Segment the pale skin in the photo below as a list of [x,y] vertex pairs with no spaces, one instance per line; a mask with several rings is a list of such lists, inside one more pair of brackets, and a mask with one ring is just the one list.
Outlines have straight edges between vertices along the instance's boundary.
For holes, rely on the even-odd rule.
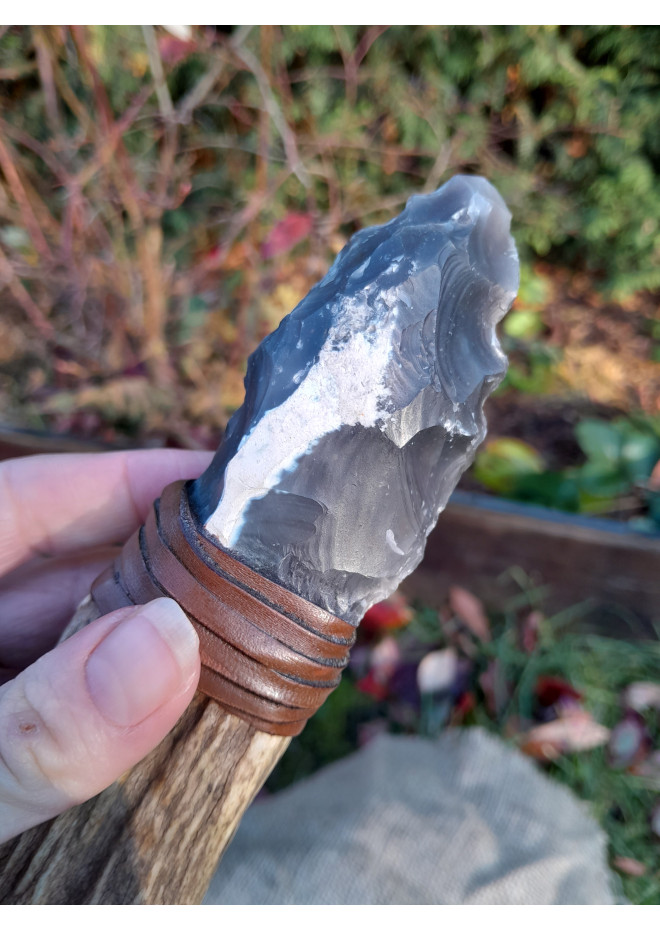
[[96,576],[109,564],[118,548],[143,521],[153,501],[168,482],[197,477],[209,463],[211,454],[170,450],[157,450],[95,455],[37,456],[0,463],[0,843],[99,793],[151,751],[171,729],[193,697],[200,674],[198,642],[192,626],[175,602],[164,598],[140,608],[123,608],[99,619],[57,646],[58,639]]

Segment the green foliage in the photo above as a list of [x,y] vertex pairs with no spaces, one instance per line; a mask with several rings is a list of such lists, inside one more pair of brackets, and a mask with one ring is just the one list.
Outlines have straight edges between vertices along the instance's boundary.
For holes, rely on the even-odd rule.
[[[327,175],[328,164],[355,204],[377,211],[382,195],[411,192],[432,174],[437,182],[460,170],[485,173],[502,189],[512,208],[518,240],[525,256],[551,254],[562,262],[598,271],[609,288],[626,293],[639,288],[660,286],[660,192],[655,180],[660,160],[660,49],[658,27],[580,26],[392,26],[381,33],[365,27],[285,26],[269,39],[266,73],[281,77],[272,87],[274,104],[281,106],[309,171],[318,179]],[[259,149],[257,110],[263,105],[256,75],[225,51],[227,66],[222,75],[222,95],[202,97],[183,133],[181,151],[199,151],[199,130],[208,144],[224,138],[223,148],[204,151],[206,177],[216,200],[244,195],[254,182],[254,153]],[[42,41],[58,57],[62,75],[85,108],[92,112],[99,108],[84,59],[95,67],[113,114],[120,117],[153,78],[145,38],[140,27],[95,27],[90,27],[83,57],[80,34],[57,43],[48,33]],[[0,53],[6,74],[24,75],[20,113],[12,111],[11,120],[39,140],[48,140],[51,125],[38,82],[26,93],[35,76],[31,31],[9,29],[0,38]],[[210,33],[196,35],[182,61],[164,62],[169,94],[176,107],[216,62],[218,41]],[[143,119],[123,136],[127,150],[141,159],[146,174],[158,153],[152,121]],[[244,42],[251,55],[260,60],[264,51],[262,32],[255,27]],[[275,135],[270,139],[268,157],[274,162],[286,160],[287,143]],[[79,128],[67,96],[59,105],[72,138]],[[325,198],[324,184],[317,184],[317,197]],[[205,173],[195,172],[197,191]],[[306,193],[300,188],[289,195],[297,199]],[[200,200],[191,194],[192,213]]]
[[[356,106],[342,114],[345,134],[364,138],[365,128],[376,142],[386,122],[389,135],[414,154],[421,175],[426,176],[438,153],[446,158],[446,175],[457,170],[477,170],[490,175],[508,197],[514,213],[517,234],[525,252],[547,254],[600,271],[610,287],[623,292],[660,283],[660,194],[654,181],[660,157],[660,80],[657,27],[604,27],[499,26],[489,27],[392,27],[373,43],[366,58]],[[337,63],[341,41],[324,27],[299,27],[285,31],[282,52],[288,65],[305,58],[315,70]],[[301,112],[312,112],[321,133],[336,127],[339,83],[318,70],[298,90]],[[344,49],[359,37],[355,30],[345,36]]]
[[[561,718],[562,710],[539,705],[539,686],[544,679],[566,684],[573,689],[583,723],[576,722],[576,732],[592,723],[610,730],[620,722],[625,708],[625,690],[635,682],[656,682],[660,659],[660,645],[657,641],[631,642],[579,631],[579,623],[586,610],[579,604],[547,618],[541,612],[544,594],[517,568],[509,573],[521,590],[502,604],[501,612],[489,615],[489,638],[468,637],[448,606],[442,611],[418,606],[409,624],[381,635],[395,636],[400,664],[381,695],[369,696],[361,686],[379,641],[358,634],[359,659],[344,672],[341,684],[292,744],[269,780],[268,789],[277,791],[356,749],[375,734],[383,731],[411,733],[434,737],[449,725],[479,725],[523,748],[531,726]],[[611,756],[611,746],[585,747],[577,737],[573,746],[565,745],[551,758],[540,762],[549,776],[562,783],[587,803],[608,836],[610,858],[627,857],[647,867],[644,876],[620,876],[625,896],[634,903],[660,903],[660,850],[648,819],[658,800],[658,784],[631,766],[617,764]],[[461,657],[462,669],[449,692],[419,694],[411,684],[402,687],[405,671],[433,650],[454,648]],[[652,706],[643,711],[644,724],[650,744],[656,748],[660,739],[660,709]],[[533,610],[538,622],[533,644],[526,640],[524,631]],[[455,716],[461,702],[460,694],[472,696],[467,716]],[[519,461],[526,458],[518,448]]]
[[490,441],[477,457],[473,471],[474,477],[491,490],[504,495],[515,492],[521,480],[533,475],[540,475],[544,469],[543,459],[531,446],[517,439],[502,438]]
[[502,438],[489,441],[477,455],[473,471],[474,477],[489,489],[503,496],[559,509],[589,513],[606,513],[616,509],[617,501],[628,495],[640,495],[649,516],[637,521],[639,528],[653,531],[660,528],[659,492],[647,484],[654,466],[660,459],[660,420],[639,416],[630,419],[622,417],[608,422],[595,419],[584,419],[575,427],[576,439],[587,460],[582,465],[558,471],[547,470],[542,456],[528,444],[516,439]]
[[[431,190],[456,172],[482,172],[498,186],[510,206],[523,263],[519,307],[504,321],[502,342],[512,361],[503,387],[540,395],[560,388],[558,330],[544,310],[556,296],[553,274],[535,273],[540,256],[586,274],[592,285],[620,293],[660,286],[660,188],[654,182],[660,162],[660,34],[654,26],[324,26],[192,27],[183,41],[163,27],[0,27],[0,244],[4,269],[0,297],[13,327],[17,364],[0,373],[0,389],[14,398],[18,422],[35,392],[75,388],[76,377],[102,381],[142,370],[170,390],[171,423],[199,422],[224,405],[210,426],[214,430],[237,404],[234,370],[293,303],[268,309],[268,295],[286,279],[299,277],[291,297],[300,298],[355,229],[391,218],[413,192]],[[312,232],[289,254],[265,258],[264,244],[275,225],[293,210],[307,213]],[[74,408],[48,424],[66,431],[81,423]],[[651,353],[660,359],[660,329],[648,319]],[[582,506],[587,488],[567,495],[571,506]],[[190,385],[198,394],[187,410]]]

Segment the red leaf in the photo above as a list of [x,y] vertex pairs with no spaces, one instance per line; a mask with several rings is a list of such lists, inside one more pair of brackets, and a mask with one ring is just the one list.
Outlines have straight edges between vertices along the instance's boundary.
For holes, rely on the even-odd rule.
[[311,231],[313,223],[311,214],[291,212],[275,225],[262,245],[261,250],[263,259],[269,259],[288,251],[299,242],[306,238]]
[[487,642],[491,640],[490,624],[480,600],[468,591],[458,586],[452,586],[449,591],[449,603],[453,611],[476,637],[482,641]]
[[158,46],[161,58],[166,65],[174,66],[189,56],[196,48],[196,43],[193,41],[179,38],[170,34],[159,37]]
[[373,634],[398,629],[408,624],[412,618],[412,612],[402,595],[395,593],[389,598],[372,606],[366,613],[361,623],[361,631]]
[[477,703],[475,695],[471,692],[464,692],[459,698],[454,707],[451,715],[450,724],[455,726],[461,724],[465,719],[475,708]]
[[563,679],[553,676],[539,676],[535,689],[538,702],[543,707],[550,707],[563,698],[570,698],[579,701],[582,697],[581,693],[575,689],[572,685]]
[[385,684],[378,680],[374,670],[373,669],[356,683],[358,690],[373,697],[378,701],[386,700],[388,690]]

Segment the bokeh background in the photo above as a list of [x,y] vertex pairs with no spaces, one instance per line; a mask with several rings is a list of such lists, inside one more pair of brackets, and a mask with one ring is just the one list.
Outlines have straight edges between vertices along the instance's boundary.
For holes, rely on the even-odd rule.
[[[462,487],[572,513],[601,516],[651,539],[660,530],[660,32],[654,26],[334,26],[3,27],[0,40],[0,440],[26,430],[49,436],[43,449],[162,445],[214,449],[228,418],[242,401],[246,357],[323,274],[353,231],[392,218],[411,194],[433,190],[456,172],[485,174],[509,203],[522,263],[521,292],[499,335],[511,361],[507,379],[488,404],[489,437]],[[590,802],[610,836],[612,859],[632,900],[660,902],[660,653],[654,644],[565,635],[570,614],[544,614],[542,591],[510,566],[520,592],[492,614],[465,588],[454,588],[442,610],[396,601],[370,614],[350,674],[283,761],[276,788],[351,750],[382,729],[433,734],[445,726],[477,722],[511,738]]]
[[352,231],[394,216],[412,193],[432,190],[455,172],[482,173],[497,185],[512,210],[523,269],[520,297],[501,334],[512,368],[490,411],[491,441],[475,472],[481,487],[559,507],[651,522],[659,509],[648,479],[660,452],[660,322],[656,289],[660,288],[660,94],[660,48],[658,27],[13,27],[0,34],[0,391],[3,424],[118,443],[214,447],[222,427],[241,401],[245,357],[323,274]]

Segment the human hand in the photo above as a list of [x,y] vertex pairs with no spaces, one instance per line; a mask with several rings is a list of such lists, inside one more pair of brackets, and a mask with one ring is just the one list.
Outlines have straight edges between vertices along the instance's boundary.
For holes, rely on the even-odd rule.
[[200,671],[198,640],[192,625],[173,599],[162,598],[140,607],[123,608],[104,616],[55,647],[59,637],[96,576],[110,563],[118,548],[143,521],[152,502],[169,482],[198,476],[211,459],[208,453],[157,450],[95,455],[42,456],[11,460],[0,465],[0,843],[99,793],[158,744],[181,715],[195,693]]

